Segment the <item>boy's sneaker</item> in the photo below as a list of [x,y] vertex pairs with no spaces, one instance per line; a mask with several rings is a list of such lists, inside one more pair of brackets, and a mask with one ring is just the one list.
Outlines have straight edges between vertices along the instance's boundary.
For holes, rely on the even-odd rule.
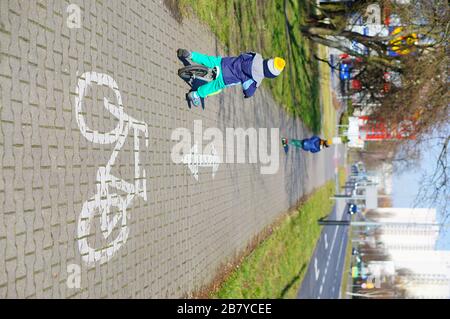
[[191,91],[193,92],[188,93],[187,97],[192,104],[197,107],[201,105],[201,99],[196,91]]
[[191,59],[191,52],[185,49],[179,49],[178,48],[177,53],[178,58],[183,59]]

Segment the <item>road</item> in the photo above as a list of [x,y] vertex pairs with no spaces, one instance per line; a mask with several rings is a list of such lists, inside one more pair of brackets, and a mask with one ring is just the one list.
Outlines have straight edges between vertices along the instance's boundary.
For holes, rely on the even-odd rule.
[[[344,226],[324,226],[322,230],[321,236],[317,244],[298,294],[298,299],[336,299],[340,298],[340,288],[345,258],[346,248],[348,237],[348,227]],[[344,213],[345,201],[338,200],[328,218],[330,220],[346,220],[349,218],[348,214]]]
[[[181,24],[174,19],[163,1],[154,0],[126,1],[40,1],[1,0],[0,8],[0,298],[179,298],[209,283],[222,265],[230,261],[250,243],[252,239],[279,216],[295,206],[302,197],[333,178],[333,147],[318,154],[291,151],[286,156],[275,137],[274,146],[268,149],[276,169],[269,174],[262,174],[263,161],[222,162],[213,176],[211,167],[199,167],[198,175],[194,176],[187,164],[173,161],[171,155],[176,143],[172,135],[181,129],[200,146],[206,146],[209,141],[203,138],[207,128],[217,128],[224,136],[227,128],[279,129],[280,136],[301,138],[311,135],[300,120],[291,118],[272,98],[269,92],[261,87],[252,99],[244,99],[240,88],[234,87],[206,100],[206,109],[188,109],[185,98],[188,87],[176,74],[181,65],[176,56],[176,48],[185,48],[213,55],[222,54],[224,50],[210,31],[194,18],[186,18]],[[215,149],[240,152],[257,143],[242,143],[235,148],[228,140],[216,138]],[[195,123],[201,119],[202,129],[195,130]],[[266,137],[258,133],[260,140],[267,141]]]
[[[301,286],[298,292],[297,298],[302,299],[335,299],[340,298],[340,288],[345,260],[346,247],[348,238],[348,227],[342,226],[324,226],[322,231]],[[335,187],[339,190],[339,181],[337,173],[338,167],[343,165],[346,166],[346,151],[344,147],[334,149],[335,173]],[[331,220],[346,220],[350,217],[344,213],[345,201],[339,199],[334,206],[332,211],[328,217]],[[331,91],[339,92],[339,76],[338,71],[331,69],[331,79],[330,83]],[[340,52],[336,50],[328,48],[331,64],[336,63],[332,59],[333,53],[336,57]],[[338,121],[343,110],[342,107],[336,116]]]

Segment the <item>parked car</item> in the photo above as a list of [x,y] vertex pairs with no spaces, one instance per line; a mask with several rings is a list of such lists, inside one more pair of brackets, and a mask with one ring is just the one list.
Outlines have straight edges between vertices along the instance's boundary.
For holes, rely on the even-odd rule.
[[351,65],[347,63],[343,62],[342,61],[339,65],[339,76],[340,80],[345,81],[350,79],[351,75]]
[[356,204],[352,203],[350,203],[349,205],[348,203],[347,209],[347,213],[351,215],[353,215],[357,213],[358,213],[358,208]]

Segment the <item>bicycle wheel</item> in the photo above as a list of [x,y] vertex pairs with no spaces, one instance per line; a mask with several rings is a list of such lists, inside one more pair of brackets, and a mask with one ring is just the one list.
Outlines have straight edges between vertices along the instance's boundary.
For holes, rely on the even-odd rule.
[[[95,266],[96,263],[102,264],[110,260],[116,253],[126,242],[129,234],[129,230],[127,226],[127,218],[126,203],[116,194],[112,194],[110,201],[103,199],[99,199],[95,196],[89,200],[84,202],[83,206],[78,219],[77,231],[78,239],[77,238],[79,251],[83,261],[90,267]],[[91,234],[92,219],[99,213],[101,214],[102,205],[107,207],[107,215],[110,215],[110,208],[115,208],[119,211],[120,215],[112,227],[118,225],[119,231],[115,238],[100,247],[92,247],[89,238],[95,234]],[[100,230],[105,240],[109,234],[105,234],[106,230]]]
[[178,70],[178,74],[182,79],[186,81],[191,81],[189,80],[197,78],[201,79],[210,80],[212,79],[207,79],[210,69],[207,67],[200,65],[189,65]]

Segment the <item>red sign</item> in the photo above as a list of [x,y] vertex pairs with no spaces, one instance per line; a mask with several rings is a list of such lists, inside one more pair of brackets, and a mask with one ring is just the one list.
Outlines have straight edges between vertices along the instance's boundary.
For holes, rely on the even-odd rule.
[[381,140],[404,139],[413,139],[416,137],[413,135],[414,127],[414,122],[411,120],[404,121],[397,125],[390,124],[390,123],[383,120],[378,120],[371,119],[367,116],[361,116],[358,118],[359,132],[359,137],[364,140]]

